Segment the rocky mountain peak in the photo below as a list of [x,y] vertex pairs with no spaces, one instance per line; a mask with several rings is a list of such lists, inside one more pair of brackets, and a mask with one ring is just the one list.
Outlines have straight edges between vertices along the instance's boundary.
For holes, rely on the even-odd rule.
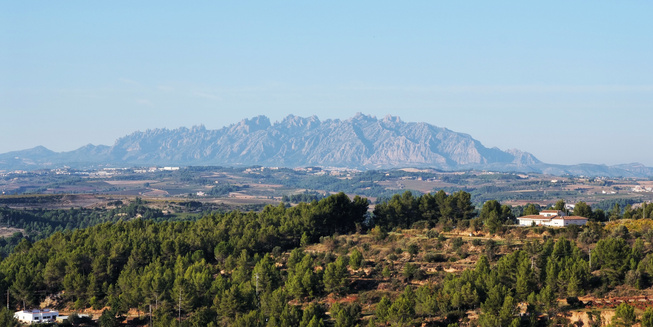
[[360,112],[357,112],[354,117],[350,118],[349,121],[364,122],[376,122],[377,120],[375,116],[370,115],[366,115]]
[[311,128],[316,126],[320,124],[320,119],[316,116],[312,116],[307,118],[291,115],[286,116],[281,122],[274,124],[274,128],[296,129],[307,128]]
[[118,139],[112,147],[88,145],[74,151],[57,153],[42,147],[8,153],[0,155],[0,169],[44,168],[78,163],[102,165],[203,165],[244,166],[255,165],[292,167],[311,166],[345,167],[362,169],[379,168],[425,167],[445,170],[478,169],[502,171],[539,172],[555,174],[575,174],[609,176],[653,176],[653,169],[636,164],[614,166],[588,165],[565,166],[544,164],[529,153],[514,149],[503,151],[497,148],[487,148],[467,134],[457,132],[425,123],[404,122],[398,117],[389,115],[380,120],[373,116],[359,113],[347,120],[331,119],[320,121],[316,115],[308,118],[290,115],[272,125],[268,117],[262,115],[243,120],[236,124],[216,130],[207,130],[202,124],[191,128],[165,129],[156,129],[133,133]]
[[236,129],[242,132],[251,133],[261,130],[265,130],[272,126],[269,118],[263,115],[259,115],[250,119],[245,119],[241,121],[241,122],[237,124]]
[[395,123],[400,124],[398,123],[403,123],[400,117],[397,116],[387,115],[381,120],[385,123]]

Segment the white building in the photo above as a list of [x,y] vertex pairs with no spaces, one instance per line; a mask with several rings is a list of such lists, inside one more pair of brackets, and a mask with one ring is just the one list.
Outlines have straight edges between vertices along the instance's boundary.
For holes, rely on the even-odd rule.
[[557,210],[542,210],[539,215],[530,215],[519,217],[517,218],[520,226],[532,226],[533,224],[539,226],[543,226],[564,227],[570,225],[585,225],[588,219],[584,217],[576,216],[567,216],[563,211]]
[[14,317],[22,323],[28,324],[51,323],[55,322],[58,316],[58,311],[55,311],[47,309],[41,310],[33,310],[29,311],[27,310],[19,311],[14,314]]

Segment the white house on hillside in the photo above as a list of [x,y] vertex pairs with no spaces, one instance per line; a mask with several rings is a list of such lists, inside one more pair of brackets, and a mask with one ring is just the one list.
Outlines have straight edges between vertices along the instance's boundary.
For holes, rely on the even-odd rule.
[[51,323],[55,322],[58,316],[58,311],[49,310],[48,308],[43,310],[30,310],[32,311],[27,310],[19,311],[14,314],[14,317],[22,323],[29,324]]
[[563,211],[557,210],[542,210],[539,215],[530,215],[519,217],[517,218],[520,226],[531,226],[534,224],[538,226],[543,226],[564,227],[570,225],[585,225],[588,219],[584,217],[576,216],[567,216]]

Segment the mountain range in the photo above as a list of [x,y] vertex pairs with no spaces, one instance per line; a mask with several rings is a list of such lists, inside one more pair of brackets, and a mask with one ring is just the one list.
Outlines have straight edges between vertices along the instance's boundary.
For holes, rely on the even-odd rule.
[[487,148],[469,135],[421,122],[403,122],[399,117],[387,116],[382,119],[360,113],[347,120],[333,119],[322,121],[315,116],[306,118],[289,115],[281,121],[273,123],[265,116],[259,116],[216,130],[208,130],[203,125],[190,128],[158,129],[136,132],[118,139],[113,146],[99,145],[87,145],[70,152],[54,152],[42,146],[31,149],[0,154],[0,170],[56,168],[65,166],[77,168],[100,166],[168,166],[172,165],[185,166],[198,165],[303,167],[307,166],[340,167],[364,169],[416,167],[446,170],[461,170],[474,169],[498,171],[533,172],[555,175],[566,175],[644,177],[653,176],[653,169],[639,164],[629,164],[613,166],[588,164],[574,165],[559,165],[543,163],[530,153],[514,149],[503,151],[497,148]]

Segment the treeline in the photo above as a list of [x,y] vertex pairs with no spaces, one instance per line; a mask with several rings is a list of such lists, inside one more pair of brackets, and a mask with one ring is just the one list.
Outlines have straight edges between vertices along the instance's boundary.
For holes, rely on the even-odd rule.
[[449,195],[442,190],[434,194],[429,193],[419,196],[413,196],[412,192],[406,191],[402,195],[396,194],[388,201],[380,203],[375,206],[373,219],[375,224],[388,228],[392,228],[396,227],[405,228],[411,227],[415,223],[419,221],[423,221],[429,225],[433,225],[443,218],[450,219],[454,221],[473,218],[475,214],[475,208],[472,204],[470,194],[463,191],[459,191]]
[[[137,198],[128,205],[115,208],[111,210],[78,208],[54,210],[46,209],[17,210],[4,207],[0,207],[0,226],[3,226],[24,229],[24,233],[20,235],[27,237],[32,241],[34,241],[46,238],[56,232],[81,228],[85,228],[108,222],[115,222],[121,220],[126,220],[138,217],[145,219],[152,219],[162,217],[163,214],[161,210],[148,207],[140,198]],[[3,258],[11,250],[11,246],[16,244],[10,240],[2,247],[2,240],[0,243]]]
[[55,203],[59,202],[63,199],[64,195],[11,195],[0,197],[0,205],[20,204],[23,205],[42,204],[51,203]]
[[432,227],[438,224],[447,230],[458,226],[464,228],[470,227],[475,230],[479,230],[484,227],[491,233],[495,233],[505,225],[511,225],[515,223],[515,212],[529,212],[535,210],[539,210],[539,206],[531,205],[514,208],[507,205],[502,205],[496,200],[486,201],[480,210],[476,210],[471,201],[471,194],[464,191],[458,191],[449,195],[441,190],[433,194],[429,193],[417,196],[413,196],[412,192],[407,191],[400,195],[396,194],[390,199],[376,205],[373,214],[373,223],[385,229],[402,228],[417,228]]
[[227,195],[232,192],[236,192],[249,187],[248,185],[235,185],[228,183],[222,183],[210,189],[207,193],[208,195],[218,197],[222,196]]
[[303,193],[287,195],[283,195],[282,200],[283,202],[290,203],[296,203],[305,202],[309,203],[313,201],[317,201],[325,197],[325,196],[319,193],[315,192],[305,192]]
[[[601,222],[618,220],[619,219],[630,219],[653,218],[653,203],[644,203],[637,208],[633,208],[631,201],[626,201],[616,200],[611,202],[612,206],[609,210],[605,211],[600,207],[605,207],[605,203],[598,205],[599,208],[594,210],[590,205],[582,201],[575,204],[572,214],[588,218],[592,220]],[[564,200],[559,200],[554,207],[556,210],[563,210],[565,206]],[[623,202],[627,205],[622,206]]]
[[329,192],[342,192],[350,194],[358,194],[362,196],[377,197],[392,196],[395,192],[388,190],[376,182],[385,180],[387,177],[384,172],[372,170],[357,174],[349,178],[343,179],[333,176],[328,175],[312,176],[301,178],[299,180],[290,178],[280,179],[272,179],[275,183],[294,188],[302,188],[314,190],[323,190]]

